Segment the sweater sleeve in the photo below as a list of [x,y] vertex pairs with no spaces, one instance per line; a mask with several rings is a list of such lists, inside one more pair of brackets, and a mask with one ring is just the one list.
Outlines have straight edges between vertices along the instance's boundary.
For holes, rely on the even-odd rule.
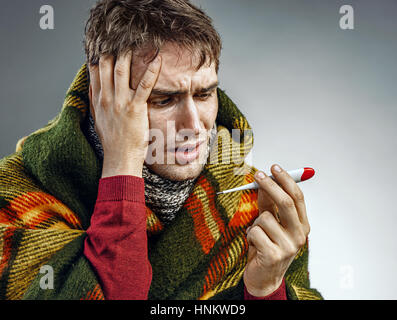
[[144,182],[142,178],[125,175],[119,175],[100,179],[97,198],[90,226],[87,230],[87,235],[84,245],[84,254],[95,270],[104,293],[106,299],[131,300],[142,300],[147,298],[152,278],[152,269],[148,257],[148,252],[146,228],[146,212],[144,192]]
[[262,297],[258,297],[254,296],[249,293],[244,284],[244,300],[287,300],[285,283],[285,279],[284,278],[279,288],[272,293],[266,296]]

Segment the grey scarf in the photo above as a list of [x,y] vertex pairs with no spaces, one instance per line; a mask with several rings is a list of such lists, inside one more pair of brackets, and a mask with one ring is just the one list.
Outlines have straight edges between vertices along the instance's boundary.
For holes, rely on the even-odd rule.
[[[145,200],[146,204],[158,217],[164,224],[170,224],[175,217],[175,214],[179,211],[188,197],[195,183],[196,178],[182,181],[173,181],[160,176],[153,172],[144,163],[142,174],[145,186]],[[103,149],[98,135],[95,130],[94,120],[90,112],[84,121],[82,129],[88,141],[93,148],[97,156],[101,160],[103,160]],[[210,139],[208,147],[208,153],[215,139],[217,131],[215,123],[213,129],[211,130]]]

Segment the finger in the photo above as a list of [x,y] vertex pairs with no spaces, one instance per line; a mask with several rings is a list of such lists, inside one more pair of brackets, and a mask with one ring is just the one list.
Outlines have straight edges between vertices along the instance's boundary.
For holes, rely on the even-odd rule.
[[274,169],[278,165],[273,165],[271,168],[272,175],[276,180],[279,185],[284,189],[293,200],[295,204],[300,222],[305,225],[308,224],[308,220],[307,216],[305,203],[304,199],[304,195],[298,185],[288,173],[279,166],[281,173]]
[[130,49],[129,51],[119,56],[116,61],[114,69],[114,80],[115,92],[115,96],[120,97],[127,96],[127,94],[130,90],[130,77],[131,71],[130,66],[131,68],[132,53]]
[[272,242],[276,244],[280,247],[284,248],[288,247],[289,243],[286,237],[285,231],[284,231],[282,226],[278,223],[276,219],[272,213],[268,211],[265,211],[259,215],[259,216],[254,222],[251,229],[256,226],[259,226],[266,234]]
[[262,212],[268,210],[268,211],[272,211],[274,207],[274,203],[275,204],[273,200],[263,189],[259,189],[258,192],[258,208],[259,212]]
[[145,104],[147,101],[156,82],[160,72],[161,64],[161,57],[158,55],[148,66],[139,83],[137,88],[135,92],[134,99],[139,105]]
[[279,223],[280,221],[278,215],[278,208],[274,201],[270,198],[270,197],[263,189],[259,189],[258,192],[258,201],[257,199],[258,206],[258,210],[260,213],[266,211],[270,211],[278,221]]
[[258,171],[254,176],[254,177],[260,188],[264,190],[275,203],[279,209],[278,214],[282,226],[289,230],[301,227],[301,223],[299,219],[295,204],[292,198],[274,181],[271,178],[261,171]]
[[100,84],[99,67],[98,65],[91,65],[89,66],[90,80],[90,86],[91,92],[90,94],[91,102],[93,97],[98,97],[100,88]]
[[250,229],[250,230],[247,234],[247,240],[248,244],[253,246],[258,250],[261,252],[268,252],[269,248],[277,249],[276,248],[276,246],[267,235],[263,231],[259,226],[256,226]]
[[281,223],[278,212],[279,212],[277,205],[274,203],[272,207],[273,207],[271,212],[272,212],[278,223]]
[[103,55],[100,57],[99,64],[100,88],[100,93],[101,97],[106,97],[106,99],[112,99],[114,95],[114,76],[113,78],[114,71],[113,73],[114,65],[114,57],[111,55]]

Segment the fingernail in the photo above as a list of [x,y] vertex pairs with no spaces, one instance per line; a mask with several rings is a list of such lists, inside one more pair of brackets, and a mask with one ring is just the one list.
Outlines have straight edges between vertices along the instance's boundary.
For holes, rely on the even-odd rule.
[[281,168],[277,165],[276,166],[275,164],[274,169],[276,172],[281,172]]
[[259,179],[264,179],[265,178],[265,174],[263,172],[259,171],[256,173],[256,177]]

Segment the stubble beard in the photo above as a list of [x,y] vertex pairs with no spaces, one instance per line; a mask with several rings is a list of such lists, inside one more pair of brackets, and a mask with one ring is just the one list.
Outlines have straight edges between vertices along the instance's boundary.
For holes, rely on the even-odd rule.
[[193,179],[196,179],[200,174],[204,168],[207,162],[211,148],[215,139],[211,140],[211,130],[207,137],[207,141],[200,146],[200,150],[199,157],[193,161],[189,163],[185,164],[178,164],[176,160],[175,163],[167,163],[166,159],[166,163],[162,164],[156,163],[149,165],[145,163],[146,166],[153,172],[162,177],[172,181],[181,181]]

